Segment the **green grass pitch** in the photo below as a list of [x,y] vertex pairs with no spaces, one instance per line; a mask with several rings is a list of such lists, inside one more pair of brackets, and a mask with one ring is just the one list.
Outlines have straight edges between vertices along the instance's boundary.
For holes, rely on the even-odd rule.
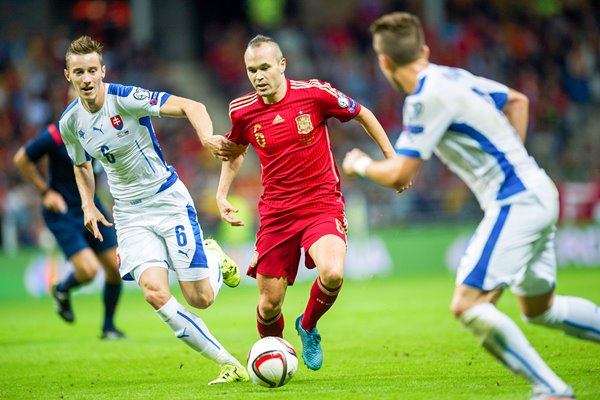
[[[99,340],[101,303],[98,295],[75,295],[73,301],[77,320],[75,325],[67,325],[56,316],[50,298],[31,298],[17,295],[10,283],[20,276],[14,261],[3,258],[0,273],[2,292],[0,296],[0,399],[308,399],[527,399],[529,388],[524,380],[511,374],[481,348],[448,312],[454,277],[441,269],[425,274],[346,282],[337,303],[319,324],[324,352],[324,367],[318,372],[308,370],[301,361],[297,375],[284,387],[271,390],[247,383],[210,387],[206,384],[218,374],[218,367],[179,342],[144,301],[138,289],[125,291],[118,311],[117,324],[130,336],[126,341],[106,342]],[[515,319],[550,366],[574,387],[580,400],[600,398],[600,345],[563,336],[560,332],[524,324],[520,321],[514,297],[507,292],[498,306]],[[208,310],[198,312],[218,339],[244,363],[249,348],[258,339],[255,326],[256,288],[251,285],[231,289],[224,286],[215,304]],[[579,295],[600,303],[600,269],[573,268],[559,271],[559,293]],[[304,308],[310,285],[304,282],[289,289],[284,308],[286,323],[285,337],[300,351],[300,341],[293,328],[293,321]],[[179,290],[174,288],[175,295],[182,300]]]

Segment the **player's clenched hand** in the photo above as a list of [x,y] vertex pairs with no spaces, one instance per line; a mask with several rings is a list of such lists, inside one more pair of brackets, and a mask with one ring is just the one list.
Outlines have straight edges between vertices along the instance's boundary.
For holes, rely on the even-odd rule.
[[243,226],[245,225],[243,221],[236,218],[235,215],[239,210],[231,205],[226,199],[218,199],[217,201],[218,209],[219,207],[221,217],[232,226]]
[[369,158],[366,153],[359,149],[355,148],[346,154],[343,162],[342,167],[345,173],[349,175],[357,174],[356,167],[357,161],[367,158]]
[[50,189],[43,197],[42,201],[45,208],[54,213],[59,213],[63,214],[67,212],[68,208],[66,203],[62,195],[54,190]]
[[241,154],[246,150],[246,146],[234,143],[223,136],[219,135],[213,135],[203,140],[202,144],[205,148],[209,150],[214,157],[221,160],[226,161],[237,156]]
[[108,227],[112,225],[96,207],[94,207],[88,210],[84,209],[84,224],[88,231],[93,234],[94,237],[102,242],[103,241],[103,237],[98,228],[98,222],[102,223],[103,225]]

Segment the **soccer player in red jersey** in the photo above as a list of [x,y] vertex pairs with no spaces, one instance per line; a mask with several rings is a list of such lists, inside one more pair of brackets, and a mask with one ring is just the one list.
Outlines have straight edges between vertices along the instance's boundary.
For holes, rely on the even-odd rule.
[[[257,310],[257,325],[260,336],[283,336],[284,322],[282,306],[287,286],[294,284],[303,247],[308,268],[318,268],[318,277],[313,284],[305,311],[297,319],[295,325],[303,345],[302,356],[308,368],[318,370],[322,365],[321,338],[316,327],[317,321],[333,305],[342,286],[346,240],[346,225],[339,173],[332,153],[326,119],[334,117],[343,122],[355,118],[379,146],[387,159],[395,154],[384,130],[372,112],[327,83],[315,79],[307,81],[288,80],[285,76],[286,61],[278,44],[269,37],[258,35],[249,42],[244,56],[247,75],[255,91],[232,101],[229,109],[232,127],[228,136],[231,141],[243,145],[252,145],[259,156],[264,190],[259,202],[260,225],[256,237],[256,254],[246,274],[256,278],[259,291],[259,302]],[[217,194],[217,201],[222,218],[233,226],[242,226],[243,222],[235,217],[237,209],[226,200],[230,187],[244,160],[244,153],[223,163]]]

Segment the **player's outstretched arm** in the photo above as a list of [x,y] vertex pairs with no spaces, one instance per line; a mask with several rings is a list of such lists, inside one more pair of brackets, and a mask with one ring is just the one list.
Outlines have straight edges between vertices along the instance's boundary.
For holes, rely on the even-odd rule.
[[99,222],[106,226],[113,226],[97,208],[94,202],[95,184],[95,180],[91,161],[88,161],[80,165],[74,165],[74,171],[77,185],[80,195],[82,203],[82,208],[84,215],[84,224],[97,240],[103,241],[103,237],[100,232],[97,224]]
[[68,207],[62,195],[50,188],[41,174],[36,165],[28,156],[24,147],[21,147],[14,156],[13,161],[23,179],[34,186],[41,196],[44,207],[49,210],[56,213],[65,213]]
[[227,160],[243,151],[243,147],[228,140],[224,136],[218,135],[213,135],[213,127],[212,122],[206,108],[202,103],[189,99],[176,96],[170,96],[160,109],[161,116],[174,117],[187,117],[197,134],[203,146],[216,158],[223,160]]
[[525,142],[527,132],[529,113],[529,99],[525,94],[509,88],[508,99],[502,111],[503,111],[509,121],[518,133],[523,143]]
[[[236,218],[234,214],[240,210],[230,204],[227,199],[230,188],[243,163],[245,155],[245,151],[244,152],[227,161],[223,161],[216,197],[217,204],[222,218],[224,220],[233,226],[244,226],[244,222]],[[247,146],[244,146],[245,150]]]
[[343,169],[346,174],[354,174],[366,177],[382,185],[394,188],[399,192],[406,190],[411,186],[424,160],[416,158],[395,155],[385,160],[377,161],[372,160],[367,154],[358,149],[354,149],[347,153],[343,162]]
[[373,113],[366,107],[362,106],[360,112],[354,119],[360,123],[370,137],[377,143],[386,159],[393,157],[395,154],[394,149],[385,131]]

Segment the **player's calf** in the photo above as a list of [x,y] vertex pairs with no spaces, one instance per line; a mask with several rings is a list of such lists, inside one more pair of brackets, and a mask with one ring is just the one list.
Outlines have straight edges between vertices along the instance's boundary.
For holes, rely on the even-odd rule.
[[550,328],[562,330],[568,335],[583,339],[600,342],[600,308],[592,302],[585,299],[574,297],[555,295],[552,306],[541,315],[533,317],[522,316],[523,320],[535,324],[545,326]]
[[499,360],[514,373],[522,376],[530,382],[536,392],[547,394],[555,394],[572,393],[571,388],[549,368],[533,348],[517,325],[509,318],[488,302],[476,305],[460,315],[460,321],[466,329],[479,339],[483,347]]

